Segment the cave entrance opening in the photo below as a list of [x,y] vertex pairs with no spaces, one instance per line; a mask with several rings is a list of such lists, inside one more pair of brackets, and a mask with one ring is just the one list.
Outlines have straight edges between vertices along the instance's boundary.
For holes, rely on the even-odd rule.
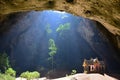
[[[115,52],[111,45],[107,39],[100,31],[97,27],[97,26],[96,22],[91,20],[80,17],[64,12],[48,10],[46,11],[37,12],[35,11],[17,13],[10,15],[10,16],[7,21],[6,21],[1,25],[4,27],[9,28],[9,30],[2,31],[0,35],[0,44],[1,42],[0,48],[0,52],[6,51],[10,57],[10,62],[12,67],[17,71],[18,75],[23,72],[28,70],[31,71],[38,70],[41,74],[41,76],[48,76],[52,78],[64,76],[67,74],[70,74],[73,69],[77,70],[77,72],[83,72],[83,69],[82,64],[84,59],[97,58],[101,59],[106,61],[107,60],[111,61],[113,57],[113,53]],[[109,57],[105,56],[109,55]],[[110,63],[107,64],[110,65]]]

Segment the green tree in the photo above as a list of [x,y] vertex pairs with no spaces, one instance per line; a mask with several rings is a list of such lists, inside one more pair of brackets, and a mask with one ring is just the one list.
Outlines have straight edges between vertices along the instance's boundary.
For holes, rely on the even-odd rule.
[[49,48],[50,52],[48,53],[50,57],[49,60],[51,60],[52,66],[52,71],[54,68],[54,56],[57,52],[57,48],[53,39],[49,39]]
[[16,75],[16,71],[11,68],[8,68],[5,72],[6,75],[9,75],[15,77]]
[[0,68],[3,73],[7,68],[9,68],[10,67],[9,62],[9,60],[7,55],[4,51],[4,53],[0,53]]

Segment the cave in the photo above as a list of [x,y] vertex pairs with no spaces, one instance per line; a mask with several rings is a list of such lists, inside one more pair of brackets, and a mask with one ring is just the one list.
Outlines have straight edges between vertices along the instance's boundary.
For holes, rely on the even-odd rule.
[[[56,2],[58,1],[52,0],[47,0],[45,1],[39,0],[35,2],[33,1],[32,3],[27,0],[23,1],[14,1],[14,0],[9,3],[9,0],[7,1],[2,0],[0,3],[2,7],[0,11],[0,53],[7,53],[9,59],[10,67],[12,67],[16,72],[18,78],[22,72],[29,71],[36,71],[40,72],[41,77],[54,78],[58,78],[63,77],[67,74],[70,74],[72,70],[76,70],[78,74],[79,73],[83,73],[83,66],[82,66],[84,59],[99,58],[97,59],[101,60],[105,62],[105,73],[115,77],[116,77],[117,74],[117,79],[119,79],[120,77],[118,77],[120,73],[119,69],[120,67],[120,44],[119,15],[119,11],[116,11],[120,8],[116,8],[115,4],[119,5],[117,1],[112,4],[111,4],[115,10],[113,11],[117,12],[112,14],[116,14],[119,16],[115,16],[109,15],[110,13],[106,11],[101,12],[97,10],[96,5],[99,9],[101,8],[105,9],[109,6],[101,4],[99,3],[105,3],[103,2],[97,2],[87,0],[79,2],[78,0],[63,0]],[[79,5],[77,4],[83,4],[88,5],[87,7],[83,6],[83,8]],[[78,7],[81,7],[80,11],[78,11]],[[37,4],[40,4],[45,7],[42,7]],[[61,6],[55,6],[59,4]],[[5,5],[9,5],[7,6],[5,8]],[[23,4],[23,7],[20,6]],[[94,4],[94,7],[91,5]],[[41,3],[38,2],[40,1]]]

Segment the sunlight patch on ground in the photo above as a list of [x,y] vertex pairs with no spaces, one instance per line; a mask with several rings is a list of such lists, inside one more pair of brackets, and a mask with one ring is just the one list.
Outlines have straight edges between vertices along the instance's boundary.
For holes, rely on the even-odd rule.
[[[81,74],[77,74],[65,77],[53,79],[48,79],[44,77],[45,78],[33,79],[34,80],[119,80],[117,79],[105,74],[103,75],[96,73],[98,74],[89,74],[79,73]],[[16,80],[27,80],[24,78],[16,78]]]

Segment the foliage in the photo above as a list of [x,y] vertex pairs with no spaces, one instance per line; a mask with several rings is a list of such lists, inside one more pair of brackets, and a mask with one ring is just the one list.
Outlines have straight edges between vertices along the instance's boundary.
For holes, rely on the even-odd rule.
[[60,32],[65,30],[69,30],[70,28],[70,23],[66,23],[64,24],[60,24],[58,28],[57,27],[56,32]]
[[52,70],[54,67],[53,68],[54,64],[54,56],[57,52],[57,48],[53,39],[49,39],[49,48],[50,52],[48,53],[50,57],[49,56],[48,60],[51,60],[52,64]]
[[50,29],[50,25],[48,24],[47,23],[46,30],[48,34],[52,33],[52,30]]
[[77,73],[77,71],[76,70],[72,70],[71,75],[73,75]]
[[57,49],[55,43],[53,39],[49,39],[49,50],[50,50],[49,54],[51,57],[55,55],[57,51]]
[[16,71],[11,68],[8,68],[5,72],[6,75],[9,75],[15,77],[16,75]]
[[6,53],[2,53],[4,54],[0,53],[0,68],[3,73],[9,66],[10,68],[8,57]]
[[0,80],[15,80],[15,77],[9,76],[11,75],[1,74],[0,72]]
[[71,74],[70,75],[66,74],[66,77],[68,77],[68,76],[76,74],[78,72],[76,70],[72,70]]
[[28,78],[26,79],[28,80],[36,78],[39,78],[40,77],[40,73],[36,71],[32,72],[26,71],[27,72],[23,72],[20,76],[20,77],[24,78]]

